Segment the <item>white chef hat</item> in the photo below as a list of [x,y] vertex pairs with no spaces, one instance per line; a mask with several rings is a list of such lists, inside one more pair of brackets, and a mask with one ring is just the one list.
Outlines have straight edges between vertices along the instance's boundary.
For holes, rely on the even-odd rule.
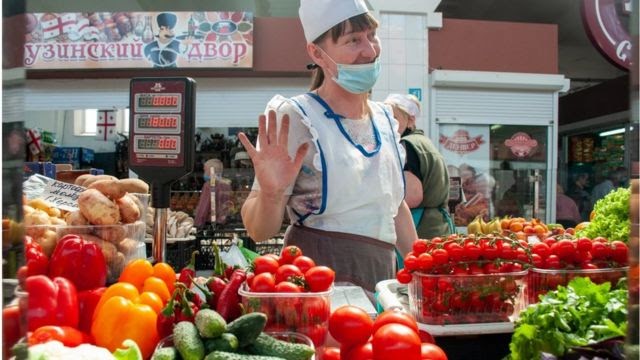
[[413,95],[409,94],[396,94],[390,94],[384,101],[384,103],[396,106],[408,114],[415,117],[419,116],[421,112],[419,100]]
[[336,25],[352,17],[368,12],[368,10],[364,0],[300,0],[299,15],[303,28],[307,43],[311,43],[324,33]]

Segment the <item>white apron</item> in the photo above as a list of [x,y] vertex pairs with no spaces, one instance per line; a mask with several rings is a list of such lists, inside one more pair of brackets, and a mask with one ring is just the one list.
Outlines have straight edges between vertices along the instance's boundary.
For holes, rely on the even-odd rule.
[[322,99],[312,92],[289,99],[277,95],[269,103],[267,108],[276,109],[284,102],[289,102],[301,116],[304,124],[309,128],[316,151],[313,164],[316,169],[322,172],[323,187],[322,204],[318,210],[307,214],[297,214],[297,219],[292,219],[296,224],[321,230],[355,234],[369,237],[393,244],[396,242],[394,218],[404,197],[405,187],[402,165],[404,161],[404,150],[400,144],[397,129],[399,123],[389,115],[389,110],[379,103],[369,101],[377,147],[369,152],[358,144],[354,143],[340,122],[341,116],[334,113]]

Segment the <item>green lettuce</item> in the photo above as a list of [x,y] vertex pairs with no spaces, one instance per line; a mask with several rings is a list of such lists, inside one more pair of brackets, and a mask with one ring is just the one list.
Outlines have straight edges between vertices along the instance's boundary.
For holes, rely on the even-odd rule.
[[597,202],[594,207],[595,216],[587,227],[577,232],[575,236],[585,236],[592,239],[599,236],[605,237],[610,241],[619,240],[628,243],[630,232],[630,219],[629,215],[630,209],[630,196],[631,192],[630,188],[620,188],[611,192]]

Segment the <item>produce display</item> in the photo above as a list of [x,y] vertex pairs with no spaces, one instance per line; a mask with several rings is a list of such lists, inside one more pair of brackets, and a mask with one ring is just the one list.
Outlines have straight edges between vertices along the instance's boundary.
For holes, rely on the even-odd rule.
[[587,226],[584,229],[577,231],[576,235],[592,238],[599,237],[604,237],[612,241],[616,240],[628,243],[630,234],[631,224],[629,216],[631,190],[628,188],[618,188],[596,202],[594,206],[594,215]]
[[539,303],[531,305],[520,314],[510,345],[511,360],[519,360],[540,359],[542,352],[557,356],[562,356],[572,347],[584,346],[590,343],[617,336],[625,336],[627,324],[627,305],[628,293],[623,282],[613,285],[609,283],[595,284],[588,278],[576,278],[569,283],[567,287],[561,286],[556,290],[548,293],[542,297]]
[[340,343],[340,347],[326,347],[323,352],[322,360],[359,359],[386,360],[391,359],[414,360],[448,360],[445,352],[433,342],[433,338],[428,333],[419,330],[416,320],[409,314],[396,310],[388,310],[378,315],[373,321],[366,312],[360,308],[352,305],[346,305],[336,309],[330,316],[328,325],[331,336]]
[[327,333],[327,323],[330,313],[330,297],[335,276],[334,271],[328,267],[316,265],[313,259],[303,255],[301,250],[296,246],[287,246],[282,251],[280,256],[272,254],[263,255],[254,259],[252,263],[252,271],[248,275],[246,283],[240,290],[243,305],[247,312],[257,311],[267,314],[268,319],[266,327],[267,331],[289,331],[302,333],[312,339],[315,346],[319,347],[324,344]]

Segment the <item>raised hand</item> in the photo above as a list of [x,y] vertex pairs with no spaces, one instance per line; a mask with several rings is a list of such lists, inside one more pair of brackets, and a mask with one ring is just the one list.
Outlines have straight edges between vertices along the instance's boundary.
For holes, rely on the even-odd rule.
[[285,114],[282,118],[279,131],[277,130],[276,115],[275,111],[269,111],[268,116],[268,123],[265,115],[260,115],[259,120],[259,126],[258,139],[260,146],[259,150],[252,145],[244,133],[238,133],[239,139],[247,152],[253,163],[256,178],[260,185],[260,190],[263,194],[271,196],[279,196],[283,195],[287,187],[294,182],[300,170],[304,158],[308,150],[308,143],[303,144],[298,148],[294,160],[289,156],[288,149],[289,117]]

